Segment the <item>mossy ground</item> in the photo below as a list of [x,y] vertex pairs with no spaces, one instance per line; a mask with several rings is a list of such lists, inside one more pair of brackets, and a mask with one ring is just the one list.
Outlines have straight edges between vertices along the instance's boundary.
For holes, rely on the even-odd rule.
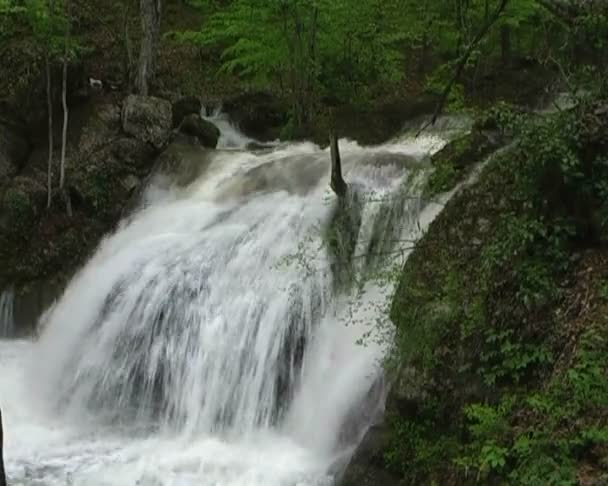
[[[538,183],[548,176],[536,174],[544,162],[536,155],[553,153],[539,146],[536,153],[526,141],[493,157],[477,181],[457,194],[436,219],[405,265],[390,315],[399,332],[394,371],[396,381],[387,407],[388,438],[382,451],[383,468],[392,472],[396,484],[604,484],[608,477],[608,364],[605,359],[608,348],[608,254],[600,228],[588,232],[587,225],[594,225],[597,202],[588,201],[587,222],[579,222],[580,212],[568,209],[547,211],[548,188]],[[547,143],[572,148],[572,154],[586,168],[601,161],[597,137],[583,128],[575,136],[553,121],[523,136],[555,134]],[[581,177],[576,186],[563,185],[561,197],[574,197],[574,188],[597,179]],[[562,176],[570,169],[564,165]]]

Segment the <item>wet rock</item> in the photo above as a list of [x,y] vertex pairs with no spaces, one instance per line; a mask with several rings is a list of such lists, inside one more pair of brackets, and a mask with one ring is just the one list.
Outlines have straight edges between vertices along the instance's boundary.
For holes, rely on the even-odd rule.
[[[157,146],[169,138],[171,129],[171,108],[167,101],[135,97],[124,103],[123,115],[119,96],[111,94],[94,98],[80,110],[74,110],[74,130],[68,138],[68,162],[66,179],[74,216],[68,217],[55,188],[52,206],[47,211],[46,170],[46,157],[44,147],[36,147],[29,156],[25,166],[4,188],[0,187],[0,285],[12,283],[16,290],[15,316],[18,333],[31,331],[48,302],[37,282],[66,281],[91,253],[102,236],[112,229],[120,219],[132,198],[137,197],[143,182],[154,169],[160,150]],[[133,136],[123,132],[123,120]]]
[[277,138],[281,130],[288,121],[288,110],[281,100],[270,94],[262,91],[253,91],[239,95],[223,101],[223,109],[237,126],[247,135],[258,140],[265,141],[273,140]]
[[131,193],[137,189],[140,186],[141,182],[139,178],[133,175],[127,175],[121,182],[123,186],[127,192]]
[[201,100],[195,97],[186,97],[178,100],[174,103],[172,108],[173,114],[173,126],[175,127],[179,126],[186,116],[191,115],[199,115],[202,109],[202,105]]
[[122,114],[122,125],[124,132],[138,140],[144,142],[149,143],[157,149],[162,148],[169,140],[172,127],[172,109],[171,104],[167,101],[159,98],[133,95],[129,95],[124,102]]
[[472,132],[451,141],[441,150],[431,157],[431,162],[435,169],[428,181],[426,189],[427,197],[451,190],[467,176],[475,166],[505,143],[495,132],[482,130],[475,126]]
[[34,330],[36,327],[39,319],[43,314],[59,297],[66,283],[50,280],[41,280],[39,281],[31,282],[17,289],[15,293],[14,310],[14,318],[15,326],[20,334]]
[[178,130],[183,134],[194,137],[205,147],[210,148],[216,148],[220,135],[219,129],[212,123],[201,118],[198,115],[192,114],[185,117]]
[[395,477],[387,470],[384,458],[384,455],[390,444],[390,430],[383,424],[379,424],[370,428],[367,432],[339,482],[339,486],[396,486],[400,484],[400,479]]

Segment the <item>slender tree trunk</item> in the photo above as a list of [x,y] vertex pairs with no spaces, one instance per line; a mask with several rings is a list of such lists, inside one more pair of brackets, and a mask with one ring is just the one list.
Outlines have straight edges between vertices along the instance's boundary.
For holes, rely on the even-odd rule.
[[67,69],[68,65],[67,58],[67,52],[65,52],[63,63],[62,95],[63,118],[62,137],[62,141],[60,161],[60,172],[59,189],[63,192],[65,185],[65,169],[67,138],[67,132],[69,115],[69,111],[67,103]]
[[331,177],[330,186],[336,195],[341,198],[345,198],[348,187],[342,176],[341,161],[341,156],[340,156],[338,139],[334,131],[332,129],[329,133],[331,161]]
[[53,117],[52,90],[51,70],[49,54],[47,52],[45,61],[46,69],[46,85],[47,99],[48,121],[48,151],[47,174],[47,209],[50,209],[52,200],[52,171],[53,149],[54,142],[53,137]]
[[69,24],[70,19],[69,12],[69,2],[66,0],[66,9],[67,25],[65,34],[64,45],[63,67],[62,90],[63,123],[62,134],[62,140],[60,164],[60,174],[59,189],[65,204],[67,213],[70,218],[72,216],[71,203],[65,187],[65,169],[66,161],[67,139],[67,134],[69,115],[69,111],[67,101],[67,81],[68,73],[69,37],[70,33]]
[[123,19],[124,46],[125,48],[125,75],[127,79],[129,91],[132,91],[134,86],[134,77],[133,73],[134,69],[133,51],[129,28],[130,8],[131,2],[130,0],[126,0],[124,4]]
[[0,409],[0,486],[7,486],[4,466],[3,453],[3,435],[2,414]]
[[143,36],[141,43],[138,70],[136,80],[136,90],[140,95],[148,96],[151,82],[153,81],[156,73],[156,58],[160,34],[161,10],[161,0],[140,0],[140,11]]

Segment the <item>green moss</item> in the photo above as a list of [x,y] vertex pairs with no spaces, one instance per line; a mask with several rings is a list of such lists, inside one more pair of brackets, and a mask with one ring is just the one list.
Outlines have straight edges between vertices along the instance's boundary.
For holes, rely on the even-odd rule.
[[35,210],[28,194],[22,189],[16,187],[12,187],[5,190],[3,206],[7,214],[7,218],[20,226],[26,226],[31,220],[35,214]]

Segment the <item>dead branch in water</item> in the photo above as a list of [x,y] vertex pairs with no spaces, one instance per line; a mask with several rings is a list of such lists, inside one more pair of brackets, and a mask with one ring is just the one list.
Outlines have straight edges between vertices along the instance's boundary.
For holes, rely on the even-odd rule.
[[330,185],[335,194],[340,198],[344,198],[346,195],[348,187],[342,176],[341,159],[339,150],[338,139],[334,131],[330,131],[329,138],[330,143],[331,165],[331,180]]

